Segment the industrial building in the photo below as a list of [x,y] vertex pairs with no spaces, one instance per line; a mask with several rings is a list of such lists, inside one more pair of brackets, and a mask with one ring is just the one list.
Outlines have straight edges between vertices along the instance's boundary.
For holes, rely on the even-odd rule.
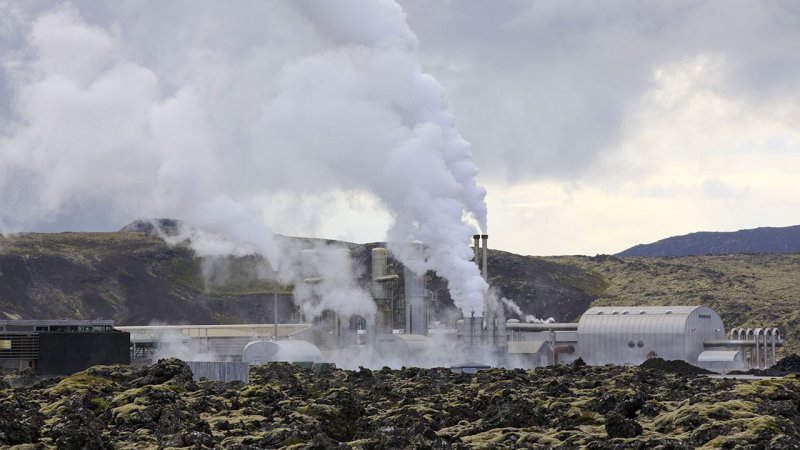
[[[581,358],[589,365],[638,365],[650,358],[680,360],[717,372],[768,367],[776,362],[776,349],[784,344],[776,328],[735,328],[727,335],[721,318],[712,309],[703,306],[595,307],[586,311],[576,323],[523,323],[516,319],[506,320],[505,311],[494,296],[486,295],[483,316],[463,317],[451,324],[432,326],[428,307],[433,297],[426,287],[426,277],[403,266],[401,276],[387,269],[388,250],[374,247],[371,251],[371,282],[368,287],[375,303],[375,317],[346,316],[328,309],[306,323],[286,324],[150,326],[118,327],[131,335],[131,358],[138,363],[149,363],[157,347],[172,347],[180,358],[193,359],[207,355],[222,361],[241,361],[256,364],[272,361],[334,362],[345,368],[392,366],[482,366],[531,368],[571,362]],[[304,301],[320,304],[325,280],[320,276],[317,257],[312,249],[302,253]],[[488,235],[474,235],[474,259],[484,279],[488,280]]]
[[94,365],[109,364],[129,364],[129,333],[115,330],[113,320],[0,320],[0,368],[7,370],[18,370],[30,368],[41,374],[50,375],[58,375],[69,374],[83,370]]

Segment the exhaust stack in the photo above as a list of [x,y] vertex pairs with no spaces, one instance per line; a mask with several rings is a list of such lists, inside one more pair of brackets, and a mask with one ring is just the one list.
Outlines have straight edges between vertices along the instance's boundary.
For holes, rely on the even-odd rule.
[[488,254],[488,235],[481,235],[482,241],[482,274],[484,279],[488,282],[488,270],[487,266]]

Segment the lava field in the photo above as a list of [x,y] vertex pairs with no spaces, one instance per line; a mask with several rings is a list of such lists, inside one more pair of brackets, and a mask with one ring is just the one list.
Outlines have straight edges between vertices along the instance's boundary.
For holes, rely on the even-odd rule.
[[39,378],[29,372],[5,376],[0,382],[0,443],[4,448],[117,449],[151,448],[296,449],[381,449],[404,448],[437,449],[521,449],[576,448],[603,449],[800,448],[800,383],[796,374],[756,380],[708,378],[684,363],[661,361],[638,367],[589,367],[580,362],[527,371],[495,369],[461,375],[446,369],[415,368],[349,371],[334,369],[323,374],[284,362],[251,367],[250,384],[192,380],[190,368],[177,359],[166,359],[144,369],[122,366],[98,366],[68,377]]

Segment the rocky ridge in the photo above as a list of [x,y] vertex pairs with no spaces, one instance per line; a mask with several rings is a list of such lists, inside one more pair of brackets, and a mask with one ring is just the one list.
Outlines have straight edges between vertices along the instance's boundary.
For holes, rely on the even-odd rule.
[[27,373],[6,377],[0,384],[0,445],[27,448],[91,449],[184,448],[260,449],[267,448],[315,449],[374,449],[397,448],[460,449],[582,448],[599,449],[778,448],[800,447],[800,380],[795,376],[756,380],[716,379],[683,372],[680,366],[659,362],[660,370],[646,367],[589,367],[579,362],[530,371],[494,369],[471,374],[456,374],[447,369],[358,370],[354,371],[334,370],[323,374],[281,362],[251,368],[250,384],[192,381],[190,369],[179,360],[167,359],[141,370],[127,366],[98,366],[65,378],[38,379]]

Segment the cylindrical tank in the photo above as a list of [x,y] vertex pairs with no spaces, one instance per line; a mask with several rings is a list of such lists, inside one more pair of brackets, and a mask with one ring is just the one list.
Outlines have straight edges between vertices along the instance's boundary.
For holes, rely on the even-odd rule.
[[387,250],[384,248],[374,248],[371,252],[371,261],[373,285],[373,297],[376,299],[382,299],[387,297],[383,283],[375,281],[386,275],[387,267]]
[[257,365],[269,362],[306,362],[310,361],[315,362],[325,362],[318,347],[306,341],[298,340],[272,341],[260,340],[249,342],[244,348],[242,355],[242,361]]
[[427,335],[428,331],[427,306],[426,301],[427,291],[425,285],[425,274],[419,275],[407,267],[405,267],[404,272],[405,289],[406,317],[405,334]]

